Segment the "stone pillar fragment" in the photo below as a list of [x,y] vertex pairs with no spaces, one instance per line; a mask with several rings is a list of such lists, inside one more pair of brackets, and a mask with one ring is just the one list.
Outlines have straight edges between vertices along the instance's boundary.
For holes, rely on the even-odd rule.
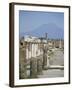
[[37,60],[35,58],[31,58],[30,65],[30,77],[33,78],[37,77]]
[[62,43],[60,39],[59,43],[59,47],[61,50],[62,46]]
[[26,49],[25,48],[21,48],[19,51],[19,78],[22,79],[28,78],[27,77],[27,71],[26,58]]
[[45,48],[43,51],[43,69],[47,68],[47,50]]
[[41,58],[37,60],[37,72],[38,74],[42,74],[42,58]]

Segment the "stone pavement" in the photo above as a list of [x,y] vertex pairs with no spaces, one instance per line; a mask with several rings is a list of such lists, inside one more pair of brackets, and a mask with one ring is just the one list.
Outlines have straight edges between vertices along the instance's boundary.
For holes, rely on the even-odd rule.
[[[38,75],[38,78],[46,78],[59,77],[63,77],[64,75],[64,70],[58,69],[46,69],[48,70],[43,70],[43,71],[42,75]],[[58,49],[54,51],[54,55],[50,58],[50,65],[56,65],[54,66],[58,65],[61,66],[59,65],[63,66],[64,64],[64,55],[62,51]]]

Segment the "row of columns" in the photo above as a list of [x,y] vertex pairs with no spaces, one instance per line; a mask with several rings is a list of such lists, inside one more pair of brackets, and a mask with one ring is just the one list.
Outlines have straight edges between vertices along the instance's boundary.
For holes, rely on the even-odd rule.
[[[30,78],[33,78],[38,77],[36,76],[42,74],[43,66],[43,64],[42,59],[39,59],[31,58],[30,63]],[[21,63],[20,66],[20,71],[19,69],[20,73],[20,79],[23,79],[28,78],[27,73],[27,64],[26,66],[25,61]]]
[[35,77],[34,78],[38,76],[37,75],[43,74],[42,73],[42,69],[43,71],[42,66],[42,59],[35,59],[37,60],[33,59],[35,60],[31,60],[30,65],[30,77],[33,77],[31,78]]
[[[27,56],[26,57],[27,59],[38,56],[39,54],[44,54],[42,53],[42,50],[40,50],[41,48],[40,49],[38,48],[39,46],[38,46],[39,44],[35,44],[35,43],[29,43],[29,44],[28,43],[26,49],[27,50],[26,52],[27,52]],[[28,49],[29,47],[30,46],[30,50]],[[28,45],[30,45],[28,46]]]
[[[30,60],[30,76],[28,77],[33,78],[37,77],[37,75],[42,74],[42,70],[47,67],[47,58],[48,54],[47,56],[47,50],[45,49],[43,49],[43,56],[42,56],[38,58],[36,58],[32,57]],[[23,49],[24,48],[20,49],[20,69],[19,67],[20,71],[19,69],[20,73],[19,71],[20,75],[20,79],[23,79],[28,78],[27,71],[27,66],[26,53],[26,47]]]

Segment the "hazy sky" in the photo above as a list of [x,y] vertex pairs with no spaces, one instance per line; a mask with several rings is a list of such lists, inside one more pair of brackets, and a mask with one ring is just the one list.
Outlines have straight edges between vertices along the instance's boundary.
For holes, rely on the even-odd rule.
[[39,27],[40,26],[44,24],[48,24],[53,23],[55,24],[60,28],[64,30],[64,13],[58,12],[49,12],[35,11],[28,11],[20,10],[19,13],[19,23],[20,35],[23,33],[32,31]]

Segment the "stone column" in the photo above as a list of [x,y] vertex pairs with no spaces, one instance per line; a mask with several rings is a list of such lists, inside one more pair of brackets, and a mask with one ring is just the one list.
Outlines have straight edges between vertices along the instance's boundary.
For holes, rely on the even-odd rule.
[[37,60],[37,72],[38,74],[42,74],[42,58],[38,59]]
[[30,78],[34,78],[37,77],[37,60],[35,58],[31,58],[30,65]]
[[47,68],[47,51],[44,47],[43,54],[43,69]]
[[55,48],[55,41],[53,41],[53,48]]
[[60,39],[59,44],[59,48],[62,48],[62,44]]
[[49,55],[48,57],[47,55],[47,67],[51,66],[50,65],[49,61],[50,59]]
[[21,48],[19,51],[19,78],[22,79],[28,78],[27,77],[27,71],[26,58],[26,49],[25,48]]

